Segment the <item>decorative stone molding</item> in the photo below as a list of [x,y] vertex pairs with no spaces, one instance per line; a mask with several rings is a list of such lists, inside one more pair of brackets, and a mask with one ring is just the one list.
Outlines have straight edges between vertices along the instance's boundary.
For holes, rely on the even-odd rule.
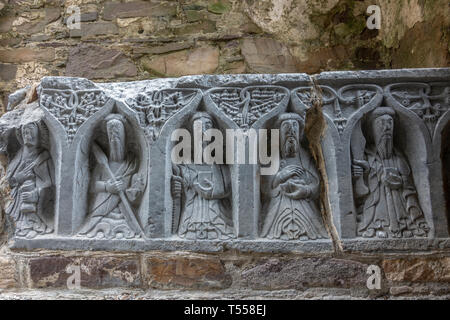
[[[6,209],[10,234],[10,246],[14,248],[83,249],[129,251],[164,250],[220,251],[227,249],[246,251],[303,252],[419,250],[450,247],[448,217],[449,182],[450,69],[415,69],[353,72],[327,72],[311,77],[303,74],[195,76],[124,83],[96,84],[82,78],[44,77],[38,88],[38,101],[30,104],[23,103],[0,118],[0,150],[9,159],[6,175],[11,189],[11,200]],[[192,130],[194,120],[222,132],[232,129],[241,131],[246,152],[255,147],[250,138],[252,130],[279,129],[279,137],[270,137],[269,142],[280,148],[280,165],[274,175],[260,174],[264,164],[239,164],[235,151],[232,164],[173,164],[170,154],[175,144],[170,137],[175,129]]]

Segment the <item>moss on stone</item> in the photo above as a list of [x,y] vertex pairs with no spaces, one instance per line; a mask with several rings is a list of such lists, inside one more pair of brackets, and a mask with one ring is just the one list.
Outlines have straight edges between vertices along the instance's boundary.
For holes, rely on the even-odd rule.
[[231,8],[231,6],[229,4],[222,1],[219,1],[208,5],[208,11],[217,14],[222,14],[228,12]]

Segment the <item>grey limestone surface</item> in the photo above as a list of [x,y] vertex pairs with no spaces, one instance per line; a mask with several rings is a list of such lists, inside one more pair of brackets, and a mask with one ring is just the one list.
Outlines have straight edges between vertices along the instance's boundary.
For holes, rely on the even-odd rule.
[[[337,247],[345,251],[422,251],[449,248],[448,218],[450,209],[445,206],[450,196],[445,186],[450,177],[448,159],[449,142],[444,135],[450,128],[450,69],[407,69],[400,70],[326,72],[312,76],[304,74],[250,75],[204,75],[121,83],[95,83],[83,78],[44,77],[37,89],[38,100],[27,104],[18,100],[26,98],[22,91],[12,97],[15,108],[0,118],[0,151],[7,159],[6,178],[10,187],[10,200],[6,208],[10,247],[18,249],[112,250],[117,251],[178,250],[217,252],[233,249],[251,252],[331,252]],[[267,175],[267,164],[258,158],[252,163],[249,155],[242,164],[239,151],[228,157],[229,149],[224,146],[213,149],[217,158],[213,163],[195,161],[195,147],[208,148],[207,136],[214,132],[224,135],[230,131],[243,133],[240,141],[237,135],[231,141],[243,143],[245,153],[261,155],[262,146],[280,154],[276,168]],[[172,154],[177,142],[186,145],[181,158],[194,160],[175,163]],[[192,134],[193,142],[172,139],[173,132]],[[271,132],[265,146],[252,140],[252,132],[261,140],[266,129]],[[203,137],[197,146],[196,133]],[[221,148],[225,161],[220,161]]]

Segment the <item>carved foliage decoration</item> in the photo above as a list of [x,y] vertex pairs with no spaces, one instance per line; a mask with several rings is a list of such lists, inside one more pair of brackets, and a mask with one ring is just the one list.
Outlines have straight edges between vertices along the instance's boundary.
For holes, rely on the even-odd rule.
[[131,108],[137,112],[140,124],[145,130],[147,136],[152,140],[156,140],[160,133],[161,129],[166,122],[170,118],[180,110],[189,104],[199,92],[197,90],[189,89],[164,89],[166,90],[155,91],[151,91],[140,93],[133,98],[126,99],[126,102]]
[[250,128],[256,121],[276,108],[288,94],[286,90],[280,87],[272,86],[256,86],[254,87],[248,87],[243,89],[239,88],[218,88],[210,91],[210,98],[221,111],[239,127],[245,130]]
[[438,120],[450,107],[450,86],[446,83],[399,83],[391,85],[386,88],[387,95],[394,98],[399,104],[415,113],[423,120],[427,127],[432,138]]
[[301,87],[294,90],[294,97],[298,98],[298,101],[305,105],[304,109],[308,109],[311,107],[313,99],[320,99],[324,112],[333,122],[340,135],[343,133],[347,125],[348,120],[352,114],[370,102],[377,94],[381,94],[383,90],[379,87],[374,85],[348,85],[336,90],[329,86],[321,85],[316,87],[319,91],[319,93],[313,93],[312,87]]
[[104,106],[107,101],[107,98],[104,92],[99,90],[79,90],[81,91],[67,90],[44,89],[41,95],[40,101],[40,105],[49,111],[59,122],[64,128],[67,134],[67,140],[70,145],[78,130],[83,123],[96,112]]

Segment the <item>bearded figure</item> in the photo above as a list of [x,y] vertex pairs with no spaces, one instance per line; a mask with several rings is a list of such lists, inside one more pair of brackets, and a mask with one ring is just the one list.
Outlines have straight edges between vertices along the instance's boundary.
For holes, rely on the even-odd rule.
[[393,141],[395,111],[388,107],[378,107],[368,117],[369,143],[364,152],[365,159],[359,160],[353,160],[353,176],[357,179],[362,176],[369,191],[366,195],[355,194],[358,210],[358,235],[365,237],[393,238],[412,237],[426,237],[429,229],[418,201],[416,189],[414,185],[411,170],[406,159],[402,153],[394,147],[394,139]]
[[12,201],[6,209],[6,213],[12,218],[15,223],[15,235],[19,237],[33,238],[38,235],[48,234],[53,232],[53,225],[52,218],[54,199],[54,166],[49,152],[44,147],[44,141],[48,141],[48,132],[44,125],[36,123],[29,123],[21,127],[17,135],[22,147],[10,163],[8,167],[6,176],[10,184]]
[[262,230],[261,236],[269,239],[290,240],[313,240],[328,237],[323,222],[320,212],[316,204],[319,192],[319,186],[320,182],[318,173],[311,161],[311,157],[301,144],[303,138],[304,122],[303,118],[294,113],[286,113],[281,116],[277,125],[280,129],[280,136],[281,158],[280,167],[276,175],[269,178],[266,184],[265,197],[269,199],[263,209],[266,215],[265,221]]
[[127,143],[125,125],[125,120],[120,114],[111,114],[105,119],[108,144],[107,149],[107,156],[95,141],[93,145],[92,152],[97,162],[92,173],[89,191],[91,196],[87,223],[82,227],[80,234],[91,238],[96,237],[109,239],[132,238],[141,236],[141,229],[135,215],[135,206],[138,202],[145,186],[144,180],[138,172],[139,166],[136,155],[127,151]]
[[[172,196],[174,200],[174,228],[178,227],[177,232],[179,237],[194,240],[230,239],[235,237],[231,221],[227,216],[231,211],[231,206],[229,201],[229,197],[231,192],[231,183],[227,166],[216,164],[184,164],[182,165],[174,165],[173,169],[172,184]],[[209,129],[213,128],[213,122],[208,113],[200,112],[194,115],[191,120],[193,124],[197,121],[201,122],[202,133],[205,133]]]

